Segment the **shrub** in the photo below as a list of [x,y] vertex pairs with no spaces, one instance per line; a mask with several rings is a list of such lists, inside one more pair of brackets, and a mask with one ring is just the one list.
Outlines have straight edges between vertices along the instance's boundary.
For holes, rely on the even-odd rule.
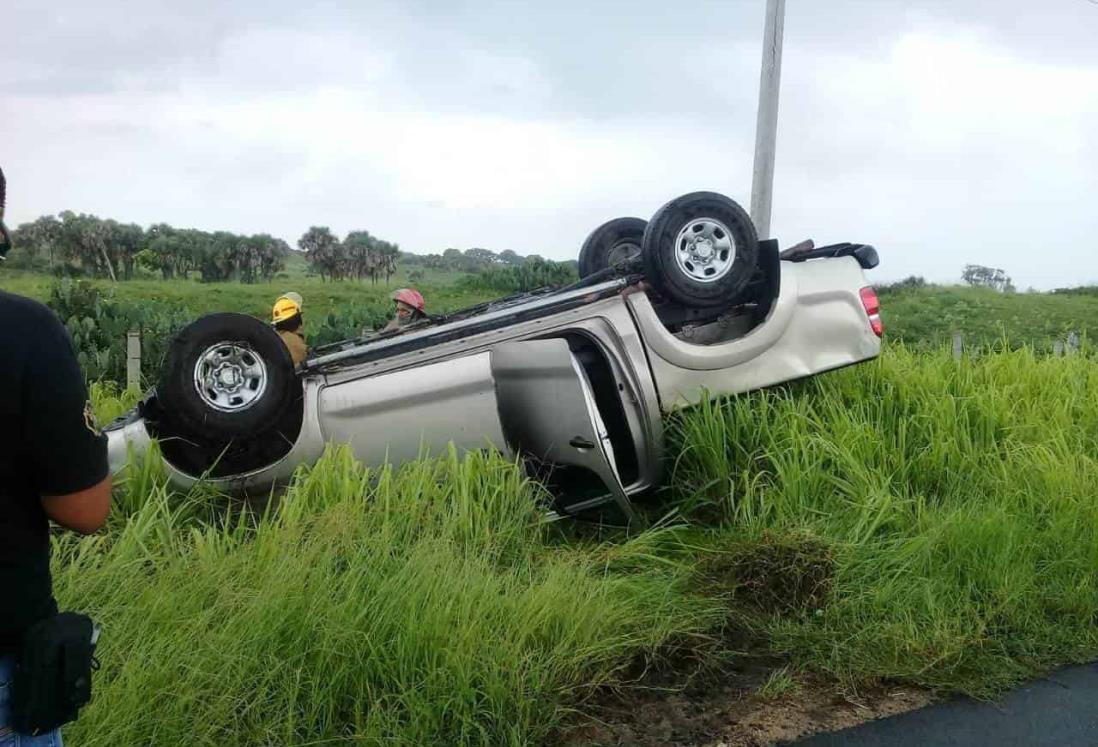
[[65,278],[51,286],[48,304],[65,324],[71,336],[78,360],[87,378],[91,380],[108,380],[124,384],[126,378],[127,332],[132,329],[141,330],[142,352],[142,373],[147,379],[155,380],[166,357],[169,345],[176,332],[190,321],[190,316],[183,308],[147,300],[123,302],[117,299],[111,290],[105,293],[89,283]]
[[1058,295],[1098,296],[1098,285],[1088,285],[1075,287],[1054,289],[1051,294]]
[[492,267],[460,280],[457,284],[465,290],[483,290],[504,293],[515,293],[526,292],[545,287],[558,287],[575,282],[578,278],[578,273],[573,263],[555,262],[538,258],[529,258],[522,265],[505,267]]
[[909,276],[901,280],[892,283],[876,285],[874,286],[879,295],[895,294],[900,292],[923,289],[928,286],[927,280],[920,276]]
[[337,310],[331,311],[319,319],[306,318],[308,344],[312,347],[320,346],[360,336],[367,332],[378,329],[386,324],[391,312],[391,305],[382,303],[365,303],[361,304],[349,304]]

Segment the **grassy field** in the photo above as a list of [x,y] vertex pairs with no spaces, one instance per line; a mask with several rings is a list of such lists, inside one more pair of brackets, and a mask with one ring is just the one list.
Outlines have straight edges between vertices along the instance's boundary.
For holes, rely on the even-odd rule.
[[65,737],[83,745],[108,744],[529,744],[543,741],[564,722],[581,690],[609,680],[634,655],[655,651],[670,640],[701,635],[717,622],[716,605],[689,592],[690,566],[652,557],[659,533],[619,543],[563,546],[538,524],[537,491],[512,464],[492,455],[447,456],[372,475],[337,448],[310,470],[302,471],[276,511],[257,520],[232,511],[201,490],[184,497],[168,495],[154,459],[131,468],[106,535],[88,539],[63,538],[56,554],[56,583],[63,606],[89,610],[106,624],[97,699]]
[[[810,671],[861,684],[882,678],[985,695],[1050,666],[1098,656],[1098,505],[1091,487],[1098,482],[1098,362],[1087,356],[1053,359],[1023,349],[956,361],[945,352],[915,352],[893,345],[879,361],[780,389],[702,405],[672,420],[671,478],[654,515],[676,509],[678,518],[636,536],[585,537],[570,526],[537,524],[538,489],[499,456],[454,454],[371,475],[339,448],[299,476],[279,508],[255,518],[201,489],[185,497],[168,494],[156,458],[130,466],[106,534],[91,538],[62,537],[54,565],[62,606],[88,610],[106,623],[97,698],[68,736],[78,744],[541,744],[584,718],[586,696],[599,686],[620,683],[630,665],[689,657],[717,665],[737,655],[730,641],[752,640],[753,653],[778,654],[788,663],[783,678]],[[104,417],[126,406],[110,390],[96,388],[96,404]]]
[[[87,610],[106,625],[96,700],[66,735],[78,744],[547,744],[589,715],[588,696],[606,686],[628,687],[630,672],[684,658],[718,670],[745,652],[777,656],[784,665],[761,698],[812,672],[857,686],[885,679],[984,696],[1061,663],[1098,657],[1098,456],[1098,362],[1087,345],[1081,355],[1056,359],[1043,353],[1057,337],[1098,324],[1098,295],[1001,294],[961,288],[926,288],[887,294],[883,299],[890,342],[880,361],[765,392],[703,404],[672,419],[668,482],[650,508],[660,527],[631,537],[537,522],[539,489],[499,456],[445,456],[371,474],[338,448],[298,477],[280,505],[259,516],[202,487],[185,496],[170,493],[156,456],[128,467],[107,532],[93,538],[60,537],[54,565],[61,606]],[[273,295],[294,288],[306,297],[306,313],[356,322],[385,308],[386,287],[294,276],[266,285],[136,282],[116,285],[115,294],[133,304],[175,303],[194,314],[231,309],[264,316]],[[434,309],[466,305],[484,296],[440,275],[420,284]],[[93,385],[93,401],[102,421],[127,410],[136,396],[105,383]],[[46,299],[51,282],[39,276],[5,273],[0,287]],[[955,361],[945,346],[958,328],[978,353]]]
[[1084,333],[1088,330],[1098,330],[1098,294],[1003,293],[980,288],[930,286],[926,288],[886,294],[882,298],[883,312],[890,340],[922,345],[942,345],[950,341],[954,332],[961,332],[966,342],[977,347],[1026,345],[1045,350],[1057,339],[1063,339],[1069,331]]
[[945,352],[917,353],[893,346],[877,363],[808,381],[794,387],[706,405],[686,414],[678,425],[682,450],[671,482],[677,497],[722,520],[722,532],[750,542],[788,542],[810,563],[783,580],[789,587],[778,599],[795,599],[804,578],[821,580],[797,614],[748,617],[764,631],[776,650],[786,652],[799,664],[848,680],[884,677],[984,694],[1059,661],[1093,658],[1098,652],[1098,506],[1093,487],[1098,479],[1098,364],[1090,357],[1050,358],[1022,350],[957,361]]
[[[948,344],[954,331],[961,331],[967,344],[975,347],[1028,345],[1043,350],[1068,333],[1098,329],[1098,293],[1063,294],[1031,293],[1004,294],[981,288],[933,286],[884,294],[883,312],[890,340],[931,347]],[[389,283],[362,281],[327,282],[307,273],[298,259],[282,276],[268,283],[243,284],[184,281],[137,280],[115,284],[105,280],[86,281],[122,302],[160,306],[194,316],[215,311],[236,311],[267,319],[275,297],[292,289],[304,295],[306,319],[327,343],[332,337],[382,319],[390,307],[388,296],[394,289],[411,285],[406,268],[398,270]],[[460,283],[465,274],[415,268],[423,277],[413,284],[423,292],[430,312],[446,312],[479,302],[491,296],[491,291]],[[5,269],[0,274],[0,289],[46,301],[56,280],[44,274]]]
[[[409,285],[406,271],[400,270],[388,282],[352,281],[328,282],[316,277],[297,273],[267,282],[248,283],[203,283],[196,280],[168,282],[150,279],[113,283],[108,280],[87,280],[90,284],[126,302],[153,303],[183,308],[195,316],[216,311],[236,311],[268,319],[275,299],[284,292],[295,291],[304,296],[306,316],[317,320],[331,314],[344,314],[358,307],[389,303],[388,297],[394,289]],[[415,286],[422,290],[432,312],[448,311],[480,301],[483,294],[461,290],[455,283],[463,275],[420,269],[425,278]],[[3,271],[0,275],[0,289],[46,301],[55,278],[39,273]]]
[[[324,282],[319,277],[299,275],[266,283],[202,283],[195,280],[168,282],[150,279],[113,283],[103,280],[59,281],[44,274],[5,270],[0,273],[0,289],[48,302],[65,322],[75,342],[84,372],[91,380],[125,381],[126,335],[131,328],[142,331],[142,366],[146,386],[157,381],[170,342],[181,328],[201,315],[223,311],[241,312],[269,321],[274,300],[283,293],[294,289],[304,297],[305,334],[310,345],[321,345],[354,337],[383,326],[394,313],[390,293],[409,282],[404,272],[394,275],[388,283],[363,281]],[[464,280],[465,275],[420,270],[424,276],[417,286],[425,296],[428,313],[444,313],[475,304],[493,294]]]

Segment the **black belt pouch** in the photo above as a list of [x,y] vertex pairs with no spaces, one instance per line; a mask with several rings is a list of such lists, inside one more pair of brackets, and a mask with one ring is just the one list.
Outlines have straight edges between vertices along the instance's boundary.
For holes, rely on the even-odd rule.
[[76,719],[79,709],[90,701],[92,671],[94,664],[93,622],[88,616],[66,611],[43,620],[26,629],[16,663],[11,693],[12,725],[16,732],[32,736],[48,732]]

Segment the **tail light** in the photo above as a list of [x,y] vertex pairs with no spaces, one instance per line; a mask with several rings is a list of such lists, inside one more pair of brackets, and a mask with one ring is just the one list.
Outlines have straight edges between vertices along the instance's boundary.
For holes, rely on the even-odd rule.
[[872,287],[865,287],[860,290],[860,297],[865,311],[869,319],[872,330],[878,337],[882,337],[884,329],[882,320],[880,314],[880,303],[878,295]]

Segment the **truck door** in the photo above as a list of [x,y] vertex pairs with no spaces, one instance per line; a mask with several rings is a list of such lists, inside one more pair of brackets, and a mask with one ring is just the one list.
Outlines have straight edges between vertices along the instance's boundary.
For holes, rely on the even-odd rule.
[[528,454],[548,463],[587,469],[598,477],[631,524],[637,517],[620,479],[607,429],[598,411],[590,381],[564,339],[551,338],[504,343],[491,350],[491,371],[495,384],[499,418],[505,439],[512,450]]

